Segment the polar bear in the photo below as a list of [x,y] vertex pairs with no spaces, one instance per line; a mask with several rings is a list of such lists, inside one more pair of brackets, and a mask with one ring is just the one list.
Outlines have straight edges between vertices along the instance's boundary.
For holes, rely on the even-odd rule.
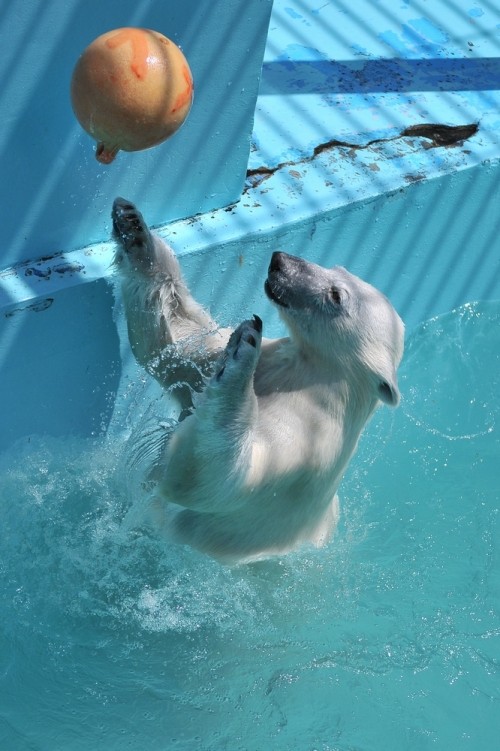
[[274,340],[262,338],[262,321],[255,315],[232,330],[220,328],[190,294],[173,251],[149,231],[139,210],[130,202],[117,197],[112,210],[117,265],[131,348],[138,362],[178,399],[180,412],[178,424],[168,438],[151,473],[161,503],[178,512],[169,516],[170,533],[178,540],[226,563],[233,564],[284,554],[308,542],[320,547],[329,539],[338,517],[337,490],[364,426],[380,402],[396,407],[400,399],[396,372],[403,353],[404,324],[383,293],[341,267],[327,269],[285,252],[273,252],[264,288],[288,329],[289,337]]

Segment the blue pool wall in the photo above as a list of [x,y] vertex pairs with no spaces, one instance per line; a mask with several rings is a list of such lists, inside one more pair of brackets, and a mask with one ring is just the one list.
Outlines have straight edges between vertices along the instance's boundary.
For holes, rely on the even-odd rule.
[[[121,344],[115,319],[110,209],[117,193],[138,202],[147,220],[175,247],[192,290],[222,323],[231,324],[254,312],[262,316],[267,336],[282,333],[277,315],[264,296],[263,285],[271,252],[278,248],[327,265],[341,264],[381,288],[397,306],[410,333],[419,322],[474,300],[500,299],[500,65],[500,10],[491,5],[437,2],[427,11],[414,3],[362,0],[349,7],[338,0],[313,8],[307,0],[275,0],[269,24],[270,3],[264,0],[247,3],[243,14],[239,0],[218,0],[208,13],[204,2],[190,0],[181,8],[152,0],[103,5],[69,0],[60,16],[61,2],[49,0],[38,17],[39,3],[29,0],[18,7],[11,3],[0,12],[0,27],[13,41],[0,65],[11,64],[0,106],[10,105],[3,136],[3,240],[0,264],[0,449],[36,434],[89,436],[106,430],[131,354]],[[129,23],[165,29],[186,51],[198,81],[195,106],[184,128],[163,146],[138,154],[121,154],[112,168],[101,168],[93,157],[93,144],[74,121],[67,93],[76,52],[105,29],[123,24]],[[475,133],[441,147],[424,136],[402,136],[406,128],[428,122],[455,126],[476,124]],[[235,98],[219,105],[222,80]],[[13,67],[14,50],[26,52]],[[52,48],[43,41],[49,28]],[[212,117],[225,118],[223,130]],[[259,97],[256,91],[263,57]]]
[[[277,315],[265,298],[263,284],[271,252],[278,248],[326,265],[341,264],[375,284],[387,294],[402,315],[410,332],[419,322],[473,300],[500,299],[498,219],[500,164],[483,166],[400,188],[396,192],[312,216],[268,229],[262,215],[264,230],[248,231],[244,223],[251,221],[243,206],[232,215],[223,211],[227,238],[222,242],[213,242],[204,237],[203,222],[218,223],[216,214],[171,224],[160,231],[179,253],[185,276],[200,301],[209,307],[222,323],[233,323],[255,312],[262,316],[268,336],[281,333]],[[57,259],[24,264],[3,274],[3,302],[0,329],[0,412],[3,416],[0,449],[33,434],[90,436],[107,428],[124,365],[114,315],[112,243],[87,248]],[[7,300],[6,288],[18,299]]]

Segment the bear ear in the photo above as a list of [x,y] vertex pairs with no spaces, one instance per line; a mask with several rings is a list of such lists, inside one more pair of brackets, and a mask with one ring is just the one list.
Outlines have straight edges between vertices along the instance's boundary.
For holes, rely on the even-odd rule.
[[384,403],[392,407],[398,406],[400,399],[400,394],[397,383],[396,377],[390,380],[384,379],[379,381],[377,390],[379,399]]

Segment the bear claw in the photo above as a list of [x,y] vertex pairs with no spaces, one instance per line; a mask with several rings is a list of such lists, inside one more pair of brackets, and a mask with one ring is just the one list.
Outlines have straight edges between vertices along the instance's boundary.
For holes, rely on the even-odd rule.
[[258,315],[254,314],[252,320],[254,324],[255,329],[260,333],[262,332],[263,328],[263,324],[262,320]]

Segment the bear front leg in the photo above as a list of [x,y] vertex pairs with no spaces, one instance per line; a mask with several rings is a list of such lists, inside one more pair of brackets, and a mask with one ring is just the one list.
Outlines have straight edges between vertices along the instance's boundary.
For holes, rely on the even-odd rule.
[[237,507],[239,494],[243,497],[247,478],[250,471],[258,412],[258,407],[253,385],[253,377],[259,358],[262,335],[262,321],[255,315],[252,320],[243,321],[233,332],[212,376],[201,395],[197,398],[195,411],[175,431],[158,466],[151,476],[159,482],[159,490],[167,500],[200,511],[221,511]]
[[219,330],[210,316],[194,299],[188,289],[173,251],[160,239],[150,232],[139,210],[130,202],[118,197],[114,202],[112,213],[114,235],[118,243],[115,261],[120,277],[130,344],[136,360],[166,388],[171,388],[184,409],[192,407],[191,390],[199,390],[207,373],[227,340],[228,333]]

